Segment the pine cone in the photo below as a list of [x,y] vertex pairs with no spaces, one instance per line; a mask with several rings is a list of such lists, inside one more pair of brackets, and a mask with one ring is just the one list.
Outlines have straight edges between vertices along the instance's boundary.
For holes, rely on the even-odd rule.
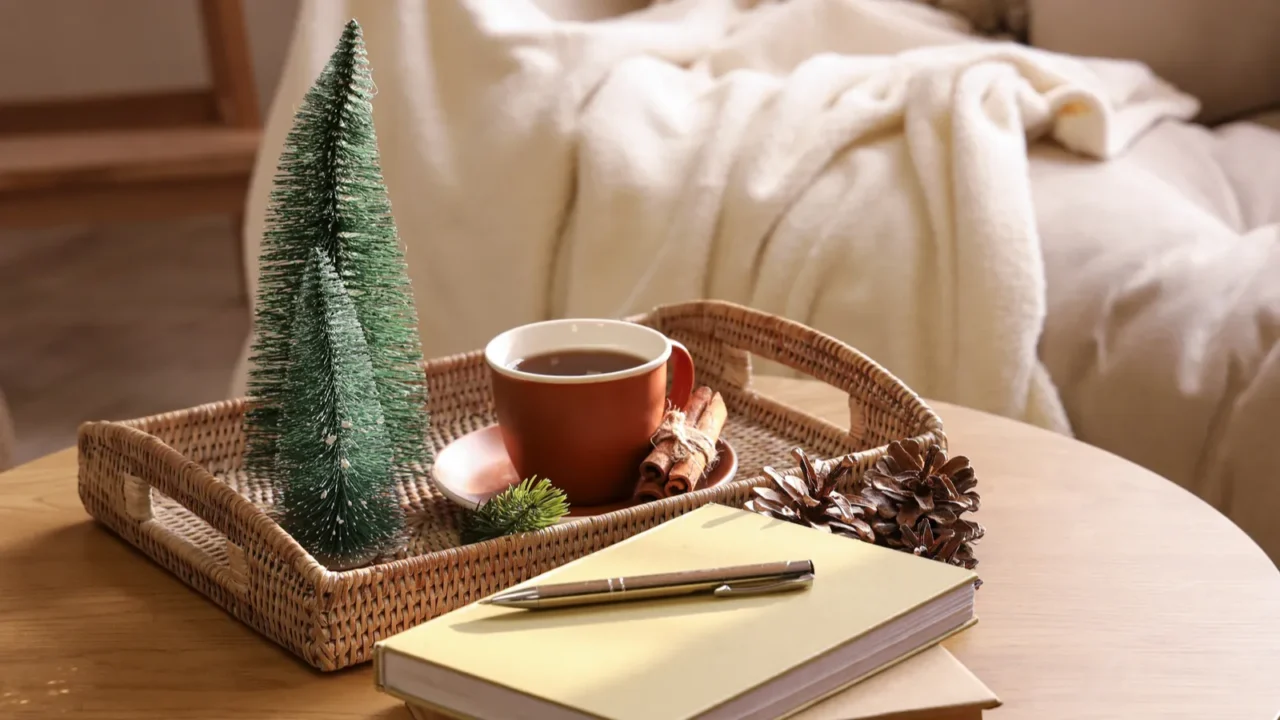
[[981,499],[976,489],[976,476],[966,457],[956,456],[948,460],[944,451],[935,444],[923,451],[915,440],[890,443],[886,456],[864,474],[849,499],[852,505],[875,507],[876,515],[870,524],[881,544],[970,569],[977,565],[971,546],[985,534],[981,524],[960,517],[963,513],[978,510]]
[[868,521],[875,516],[876,506],[861,498],[848,498],[833,490],[838,482],[852,473],[852,465],[842,462],[825,475],[817,471],[805,453],[798,448],[792,451],[800,463],[802,478],[780,474],[769,466],[762,469],[772,482],[772,486],[760,486],[753,488],[754,497],[745,504],[746,509],[787,521],[875,543],[875,535]]

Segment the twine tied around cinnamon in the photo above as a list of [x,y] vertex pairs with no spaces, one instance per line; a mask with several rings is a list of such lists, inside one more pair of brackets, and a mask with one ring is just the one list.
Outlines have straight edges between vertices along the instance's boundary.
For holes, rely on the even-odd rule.
[[715,439],[688,422],[688,418],[683,410],[673,407],[667,411],[658,429],[653,436],[653,443],[655,447],[667,440],[672,441],[672,459],[678,463],[696,453],[701,455],[704,465],[709,465],[716,456]]

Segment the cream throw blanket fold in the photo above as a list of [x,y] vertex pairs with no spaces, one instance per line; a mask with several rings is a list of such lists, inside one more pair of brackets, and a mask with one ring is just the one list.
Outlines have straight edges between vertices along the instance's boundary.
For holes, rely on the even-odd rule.
[[355,17],[363,24],[378,92],[374,107],[384,171],[415,287],[425,352],[439,354],[476,348],[505,327],[554,316],[622,316],[668,302],[710,297],[744,303],[808,323],[863,350],[923,395],[1070,432],[1063,406],[1036,353],[1045,318],[1045,275],[1028,178],[1027,141],[1043,137],[1090,158],[1111,158],[1162,117],[1190,117],[1196,105],[1135,63],[1074,59],[1007,44],[976,41],[951,17],[930,8],[887,0],[801,0],[755,4],[716,0],[676,0],[622,12],[618,2],[501,0],[338,0],[304,3],[258,165],[246,228],[251,286],[271,177],[296,105],[329,56],[345,20]]

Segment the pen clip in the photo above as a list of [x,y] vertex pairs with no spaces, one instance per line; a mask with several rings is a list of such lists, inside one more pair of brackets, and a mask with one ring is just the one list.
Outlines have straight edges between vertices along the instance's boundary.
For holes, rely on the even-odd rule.
[[712,593],[717,597],[722,597],[766,594],[806,588],[811,585],[814,579],[814,575],[809,573],[798,576],[770,582],[743,583],[736,586],[728,583],[718,586]]

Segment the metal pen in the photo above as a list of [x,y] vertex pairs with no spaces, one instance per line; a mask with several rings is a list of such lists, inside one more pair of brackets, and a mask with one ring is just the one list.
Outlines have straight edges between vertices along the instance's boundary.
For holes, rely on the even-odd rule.
[[778,592],[807,588],[813,582],[815,571],[811,560],[776,562],[625,577],[618,577],[544,585],[505,591],[480,601],[484,604],[526,609],[544,609],[706,593],[714,597],[730,597]]

